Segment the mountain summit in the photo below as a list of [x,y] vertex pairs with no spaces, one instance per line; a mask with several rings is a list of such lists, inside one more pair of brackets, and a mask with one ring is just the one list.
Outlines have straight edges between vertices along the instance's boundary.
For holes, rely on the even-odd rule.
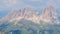
[[50,6],[46,8],[45,8],[43,13],[42,14],[42,20],[46,22],[57,22],[58,20],[58,18],[57,13],[55,8],[51,6]]
[[24,19],[32,21],[35,23],[40,23],[40,21],[49,22],[51,22],[56,23],[54,22],[58,23],[56,22],[60,23],[59,22],[57,15],[56,10],[54,7],[50,6],[46,8],[45,7],[44,12],[43,10],[41,15],[40,16],[37,10],[31,10],[31,8],[27,7],[21,10],[20,8],[20,10],[16,10],[9,12],[6,16],[1,19],[1,23],[2,21],[6,22],[4,21],[12,22],[16,23],[22,19]]

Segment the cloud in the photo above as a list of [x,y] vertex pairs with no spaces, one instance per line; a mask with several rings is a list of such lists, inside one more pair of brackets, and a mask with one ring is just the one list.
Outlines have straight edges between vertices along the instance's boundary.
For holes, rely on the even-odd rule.
[[[22,4],[22,1],[20,0],[0,0],[0,11],[6,9],[7,8],[12,8],[17,6],[18,5]],[[8,10],[9,9],[7,9],[7,10]]]
[[17,4],[21,2],[20,0],[3,0],[3,4],[6,6],[12,6]]
[[14,4],[15,0],[14,2],[10,0],[4,0],[3,3],[7,6]]
[[0,5],[0,11],[4,9],[5,7],[6,6]]
[[41,1],[39,0],[29,0],[32,1]]
[[60,3],[59,5],[60,1],[60,0],[48,0],[47,3],[48,6],[51,5],[57,8],[60,8]]

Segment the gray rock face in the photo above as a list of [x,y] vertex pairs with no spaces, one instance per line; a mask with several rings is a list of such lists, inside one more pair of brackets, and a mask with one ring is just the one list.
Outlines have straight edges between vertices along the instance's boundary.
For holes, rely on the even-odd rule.
[[[45,8],[41,15],[38,15],[38,12],[36,10],[32,10],[29,8],[28,7],[21,10],[22,9],[18,10],[15,10],[8,13],[8,15],[7,15],[1,19],[0,20],[0,32],[2,32],[4,34],[4,33],[7,34],[60,34],[60,24],[56,24],[59,22],[57,17],[56,10],[54,7],[50,6],[46,8]],[[52,23],[53,23],[53,24],[52,25]]]
[[6,16],[1,19],[0,18],[0,22],[10,21],[8,22],[12,21],[10,22],[17,22],[22,19],[30,20],[39,24],[39,23],[41,20],[47,22],[55,22],[59,24],[60,23],[58,19],[57,12],[56,14],[56,9],[54,7],[50,6],[46,8],[45,7],[44,12],[43,10],[41,15],[39,15],[38,11],[34,10],[31,10],[31,8],[27,7],[21,10],[20,8],[20,10],[16,10],[9,12]]

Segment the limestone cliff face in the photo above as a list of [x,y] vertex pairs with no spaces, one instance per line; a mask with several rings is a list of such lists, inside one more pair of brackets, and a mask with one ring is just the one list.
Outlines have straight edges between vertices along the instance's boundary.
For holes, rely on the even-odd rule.
[[54,21],[58,19],[56,9],[54,7],[50,6],[46,8],[45,8],[43,13],[42,16],[42,20],[47,21],[45,22],[50,22],[54,20]]
[[18,10],[15,10],[8,13],[8,16],[7,14],[4,18],[3,17],[0,21],[2,21],[15,22],[16,23],[22,19],[24,19],[32,21],[36,23],[40,23],[41,20],[45,22],[58,22],[58,18],[56,13],[56,9],[54,7],[50,6],[46,8],[45,7],[44,12],[43,10],[41,15],[38,15],[38,11],[34,10],[31,10],[31,8],[27,7],[21,10],[22,9]]
[[34,22],[39,22],[39,17],[40,17],[37,12],[36,10],[32,10],[28,7],[25,8],[21,10],[22,9],[18,10],[15,10],[8,13],[8,15],[7,15],[0,20],[3,22],[7,21],[10,22],[17,22],[22,19],[30,20]]

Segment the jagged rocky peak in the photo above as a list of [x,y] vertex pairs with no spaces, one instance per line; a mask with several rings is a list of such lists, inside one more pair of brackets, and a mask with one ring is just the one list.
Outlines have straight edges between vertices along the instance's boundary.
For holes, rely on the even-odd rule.
[[36,10],[32,10],[30,7],[26,7],[21,10],[20,11],[20,15],[27,18],[29,17],[33,17],[33,15],[38,15]]
[[4,21],[15,22],[16,23],[22,19],[24,19],[32,21],[36,23],[40,23],[40,21],[49,22],[53,22],[51,21],[57,22],[58,20],[56,12],[56,9],[52,6],[48,6],[50,7],[45,8],[43,12],[42,10],[43,13],[39,15],[38,16],[38,11],[37,10],[33,10],[29,7],[26,7],[22,9],[18,10],[13,10],[6,15],[5,17],[0,20]]
[[[4,20],[5,21],[6,21],[13,22],[11,21],[15,22],[20,20],[24,18],[25,19],[33,21],[38,21],[38,14],[36,10],[32,10],[28,7],[25,7],[25,8],[18,10],[13,10],[8,13],[3,19],[2,17],[2,22]],[[6,19],[7,20],[5,20],[5,19]]]
[[45,8],[43,13],[42,16],[43,19],[41,19],[47,22],[49,22],[53,21],[58,20],[57,13],[55,7],[51,6],[50,6],[46,8]]
[[53,15],[54,19],[56,17],[57,19],[57,13],[55,8],[51,6],[50,6],[46,8],[45,8],[43,13],[45,16],[49,16],[52,17]]

